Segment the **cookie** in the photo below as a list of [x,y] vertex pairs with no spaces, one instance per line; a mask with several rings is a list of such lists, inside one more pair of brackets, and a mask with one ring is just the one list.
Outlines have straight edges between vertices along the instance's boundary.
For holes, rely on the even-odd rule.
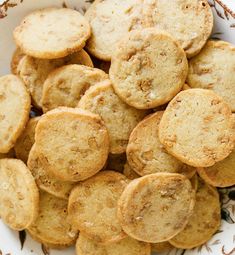
[[18,47],[14,52],[11,60],[11,70],[12,74],[18,75],[17,74],[17,68],[20,61],[25,55]]
[[41,108],[41,99],[42,95],[43,85],[48,76],[50,72],[59,67],[70,64],[80,64],[87,65],[92,67],[93,66],[92,62],[87,55],[85,51],[82,50],[78,52],[67,56],[63,58],[49,60],[45,59],[40,59],[28,56],[23,57],[18,66],[18,70],[17,71],[19,76],[21,77],[30,93],[33,100],[33,103],[36,107]]
[[31,104],[29,95],[23,83],[17,76],[13,75],[6,75],[1,77],[0,78],[0,153],[7,153],[14,145],[16,141],[21,134],[28,120]]
[[198,168],[197,171],[200,176],[204,181],[213,186],[218,187],[227,187],[235,185],[235,170],[234,172],[235,166],[235,150],[233,150],[231,154],[228,157],[212,166],[207,168]]
[[126,162],[126,154],[125,153],[121,154],[109,154],[107,162],[106,170],[107,169],[115,171],[120,172],[122,173],[124,169],[124,166]]
[[190,89],[181,92],[170,102],[162,117],[159,127],[159,137],[160,141],[164,146],[168,152],[186,164],[196,167],[207,167],[211,166],[227,157],[233,150],[235,139],[235,135],[234,122],[230,108],[223,100],[212,91],[203,89]]
[[109,151],[109,139],[108,132],[102,120],[98,115],[76,108],[61,107],[50,111],[43,115],[37,124],[35,136],[35,142],[38,149],[39,155],[46,170],[60,180],[76,182],[84,180],[95,174],[102,169],[107,159]]
[[188,84],[187,84],[185,83],[183,86],[182,90],[192,89],[191,88]]
[[68,198],[72,189],[72,188],[77,184],[73,182],[63,181],[58,180],[51,174],[50,174],[45,170],[38,154],[36,146],[34,145],[31,150],[29,154],[29,156],[27,164],[31,172],[34,177],[37,184],[40,189],[45,191],[59,198],[66,199],[68,200]]
[[196,193],[196,199],[194,211],[187,224],[185,228],[177,235],[170,240],[169,241],[172,245],[178,248],[189,249],[194,248],[203,244],[207,242],[218,229],[219,229],[221,220],[220,209],[219,195],[216,189],[211,187],[205,183],[199,180],[199,185],[198,189]]
[[160,172],[168,172],[177,173],[182,169],[184,164],[180,161],[168,153],[160,142],[158,137],[158,133],[159,125],[163,112],[157,112],[148,116],[137,125],[131,133],[127,147],[127,157],[128,163],[132,169],[142,176],[149,174]]
[[73,245],[76,241],[78,234],[78,232],[74,230],[67,217],[67,201],[63,199],[60,199],[46,192],[42,191],[40,193],[40,201],[39,205],[40,207],[39,214],[37,218],[28,229],[27,229],[32,238],[50,248],[61,249]]
[[188,65],[185,53],[176,40],[165,32],[151,28],[141,30],[133,31],[124,37],[119,42],[113,54],[111,64],[109,75],[114,87],[114,90],[121,99],[128,104],[138,109],[151,109],[169,102],[182,88],[185,82],[188,70]]
[[38,214],[39,198],[39,192],[33,177],[29,170],[23,162],[17,159],[1,159],[0,162],[0,216],[5,223],[11,228],[19,231],[24,229],[31,225],[32,222],[34,221]]
[[89,239],[82,234],[80,234],[76,244],[76,254],[79,255],[125,255],[123,254],[130,255],[151,255],[151,251],[150,244],[138,241],[128,237],[116,243],[104,246],[94,242],[93,240]]
[[198,187],[198,177],[196,173],[195,173],[193,177],[191,178],[190,179],[191,184],[194,190],[197,191]]
[[80,99],[84,94],[87,89],[95,84],[108,78],[108,75],[102,71],[98,69],[89,67],[82,65],[67,65],[59,68],[51,72],[48,76],[44,83],[43,88],[42,99],[41,101],[43,112],[46,112],[60,106],[76,107]]
[[113,54],[116,48],[117,42],[125,36],[129,32],[133,30],[142,28],[147,25],[147,17],[143,9],[146,9],[146,7],[141,0],[133,0],[125,1],[113,0],[105,1],[99,0],[95,0],[89,8],[85,14],[85,18],[89,21],[92,31],[91,36],[87,42],[86,46],[89,52],[93,55],[98,58],[106,61],[110,61]]
[[125,238],[126,236],[121,227],[117,218],[117,202],[128,182],[128,179],[123,175],[119,173],[111,171],[103,171],[83,182],[80,182],[72,191],[69,198],[68,211],[69,217],[72,225],[83,233],[95,242],[101,243],[107,245],[116,242]]
[[34,143],[35,139],[34,140],[35,133],[35,129],[40,117],[34,117],[36,118],[31,118],[28,122],[20,137],[17,140],[15,144],[14,148],[16,155],[17,158],[22,160],[23,162],[27,163],[29,153]]
[[185,177],[183,175],[170,173],[158,173],[149,175],[133,180],[124,190],[118,202],[118,211],[117,215],[123,229],[129,236],[140,241],[155,243],[167,241],[184,229],[193,211],[195,196],[190,181]]
[[21,22],[19,26],[15,28],[13,35],[17,46],[26,54],[36,58],[47,59],[52,59],[64,57],[74,52],[81,50],[85,45],[86,40],[89,38],[91,32],[89,24],[85,18],[77,11],[67,8],[46,8],[44,9],[36,10],[25,17]]
[[188,58],[198,54],[205,44],[210,35],[212,31],[213,25],[213,16],[212,11],[207,1],[203,0],[175,0],[167,2],[163,0],[154,0],[150,2],[150,9],[152,16],[152,25],[158,29],[162,29],[169,33],[175,38],[179,41],[179,43],[186,53]]
[[114,154],[120,154],[125,152],[129,137],[131,132],[138,122],[143,119],[147,112],[145,111],[138,110],[125,104],[115,93],[113,89],[112,84],[109,80],[107,80],[93,86],[87,90],[85,94],[81,99],[78,105],[81,108],[99,114],[104,121],[107,128],[109,132],[110,140],[110,152]]
[[130,166],[128,163],[128,162],[124,165],[124,169],[123,173],[128,179],[133,180],[140,177]]
[[163,242],[152,244],[151,245],[152,251],[155,252],[160,252],[158,253],[162,252],[166,252],[172,250],[174,248],[170,243],[166,241],[167,242]]
[[190,179],[196,174],[196,168],[193,167],[185,164],[183,164],[181,168],[179,168],[177,173],[181,174],[185,176]]
[[213,91],[224,99],[230,106],[233,112],[235,112],[235,86],[234,88],[235,80],[234,72],[235,62],[235,46],[227,42],[221,41],[215,41],[209,40],[200,53],[189,61],[189,70],[187,80],[187,82],[191,88],[199,88],[208,89]]

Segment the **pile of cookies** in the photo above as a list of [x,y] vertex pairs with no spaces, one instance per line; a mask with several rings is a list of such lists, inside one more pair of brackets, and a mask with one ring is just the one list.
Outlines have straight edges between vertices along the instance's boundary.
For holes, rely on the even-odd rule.
[[[20,230],[26,229],[33,238],[49,247],[59,249],[76,244],[77,255],[150,255],[152,250],[159,252],[175,248],[190,249],[207,242],[219,228],[221,221],[219,196],[216,187],[227,187],[235,184],[235,119],[233,113],[235,109],[235,47],[226,42],[209,40],[213,24],[213,15],[206,0],[152,0],[148,1],[134,0],[95,0],[83,17],[78,11],[66,8],[48,8],[35,11],[24,18],[13,33],[17,48],[12,58],[11,66],[12,74],[0,77],[0,217],[11,229]],[[37,116],[32,117],[31,104],[37,111]]]

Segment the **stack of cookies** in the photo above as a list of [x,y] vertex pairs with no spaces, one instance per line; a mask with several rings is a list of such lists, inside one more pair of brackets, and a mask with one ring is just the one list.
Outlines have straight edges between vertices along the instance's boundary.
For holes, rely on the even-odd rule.
[[[34,239],[51,248],[60,249],[76,244],[77,255],[150,255],[152,250],[159,252],[177,248],[190,249],[207,242],[218,229],[221,224],[219,195],[216,187],[227,187],[235,184],[235,119],[233,113],[235,109],[235,47],[226,42],[209,40],[213,25],[213,15],[206,0],[153,0],[149,1],[131,0],[95,0],[83,16],[75,10],[64,8],[50,8],[38,10],[26,16],[13,33],[17,48],[12,58],[11,67],[12,73],[0,78],[0,215],[3,221],[13,229],[20,230],[26,229]],[[32,115],[31,106],[36,109]]]

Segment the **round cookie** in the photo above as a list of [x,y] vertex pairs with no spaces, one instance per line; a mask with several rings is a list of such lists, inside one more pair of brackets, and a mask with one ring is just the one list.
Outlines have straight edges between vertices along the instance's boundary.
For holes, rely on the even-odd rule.
[[77,183],[72,182],[57,180],[54,176],[50,174],[45,170],[41,161],[38,155],[37,149],[35,145],[34,145],[31,150],[29,154],[29,156],[27,164],[29,169],[34,177],[37,184],[40,189],[45,191],[59,198],[66,199],[68,200],[68,198],[72,189],[76,184]]
[[101,70],[94,68],[89,67],[82,65],[74,65],[67,65],[59,68],[51,72],[48,76],[44,83],[43,88],[42,99],[41,101],[43,112],[46,112],[60,106],[76,107],[80,99],[88,88],[103,80],[107,79],[108,75]]
[[110,152],[114,154],[120,154],[125,152],[129,137],[132,130],[137,125],[139,121],[143,119],[147,112],[145,111],[138,110],[125,104],[115,93],[112,86],[111,81],[107,80],[93,86],[87,90],[85,94],[81,99],[78,105],[81,108],[98,114],[102,117],[109,132],[110,140]]
[[130,166],[133,169],[140,175],[143,176],[149,174],[160,172],[168,172],[177,173],[182,169],[184,164],[180,161],[171,155],[167,153],[163,146],[160,142],[158,137],[158,133],[159,125],[163,112],[157,112],[148,116],[137,125],[132,132],[130,136],[126,151],[127,155],[127,159]]
[[46,59],[52,59],[64,57],[74,52],[81,50],[85,45],[86,40],[89,38],[91,32],[89,24],[85,18],[77,11],[67,8],[48,8],[37,10],[31,13],[24,18],[19,26],[15,28],[13,35],[17,46],[26,54],[37,58]]
[[17,74],[17,68],[21,59],[26,55],[18,48],[14,51],[11,62],[11,70],[12,74],[18,75]]
[[34,221],[38,214],[39,198],[39,192],[33,177],[29,170],[23,162],[17,159],[0,159],[0,216],[5,223],[10,227],[15,230],[19,231],[24,229],[28,227]]
[[133,180],[140,177],[130,166],[128,163],[128,162],[124,165],[124,169],[123,173],[128,179]]
[[173,155],[186,164],[196,167],[207,167],[211,166],[227,157],[233,149],[235,140],[234,120],[229,106],[218,96],[213,91],[202,89],[190,89],[181,92],[169,103],[162,117],[159,127],[159,137],[160,141],[165,147],[168,152]]
[[48,59],[40,59],[28,56],[23,57],[20,62],[17,70],[18,74],[22,79],[31,95],[33,102],[36,107],[41,108],[41,99],[42,95],[43,85],[48,76],[50,72],[59,67],[70,64],[80,64],[87,65],[92,67],[93,65],[87,53],[83,50],[75,53],[67,56],[63,58],[47,60]]
[[79,184],[72,190],[69,198],[68,213],[72,225],[83,233],[95,242],[101,243],[107,245],[123,239],[127,236],[123,231],[117,217],[117,202],[128,182],[128,179],[123,175],[119,173],[111,171],[103,171]]
[[227,42],[221,41],[215,41],[209,40],[200,53],[189,61],[189,70],[187,80],[187,82],[191,88],[199,88],[208,89],[213,91],[224,99],[230,106],[233,112],[235,112],[235,86],[234,88],[235,80],[234,72],[235,62],[235,46]]
[[199,180],[199,185],[198,189],[196,193],[196,199],[194,211],[187,224],[185,228],[177,235],[170,240],[169,241],[172,245],[178,248],[187,249],[191,249],[201,245],[207,242],[218,229],[220,226],[221,219],[220,212],[220,206],[219,195],[216,189],[211,187],[205,183]]
[[82,234],[79,234],[79,237],[76,244],[76,254],[79,255],[132,255],[151,255],[151,251],[150,244],[138,241],[128,237],[116,243],[104,246],[94,242],[93,240],[89,239]]
[[74,230],[68,219],[67,208],[67,201],[63,199],[60,199],[46,192],[42,191],[40,193],[40,200],[39,204],[40,208],[38,216],[29,228],[27,229],[32,238],[48,247],[57,249],[61,249],[70,246],[74,244],[78,236],[78,232]]
[[231,154],[228,157],[212,166],[207,168],[198,168],[197,171],[200,176],[204,181],[213,186],[218,187],[227,187],[235,185],[235,150],[233,150]]
[[170,1],[160,0],[152,0],[150,6],[150,11],[152,15],[152,25],[158,29],[164,30],[172,35],[179,43],[186,53],[188,58],[198,54],[203,47],[210,35],[212,31],[213,25],[213,16],[211,8],[206,0],[174,0]]
[[124,190],[118,202],[118,211],[117,215],[123,229],[130,237],[141,241],[155,243],[167,241],[184,229],[193,211],[195,196],[190,182],[184,175],[168,173],[158,173],[149,175],[133,180]]
[[27,163],[29,153],[33,145],[35,140],[34,135],[35,137],[35,129],[40,117],[30,118],[29,120],[23,131],[21,135],[17,140],[15,144],[14,148],[16,155],[17,158],[22,160],[23,162]]
[[61,107],[50,111],[43,115],[39,121],[36,128],[35,139],[36,146],[38,150],[39,156],[42,161],[43,167],[50,173],[60,180],[77,182],[84,180],[95,174],[102,169],[107,159],[109,151],[109,139],[108,132],[101,118],[97,115],[81,109],[75,108]]
[[1,77],[0,78],[0,153],[7,153],[14,145],[16,141],[21,134],[28,120],[31,104],[29,95],[23,83],[17,76],[13,75],[6,75]]
[[162,252],[166,252],[172,250],[174,248],[170,243],[166,241],[167,242],[163,242],[152,244],[151,245],[152,251],[155,252],[159,253]]
[[196,173],[196,168],[193,167],[189,165],[183,164],[181,168],[177,170],[179,171],[176,173],[178,173],[183,175],[189,179],[191,179]]
[[88,41],[86,45],[87,48],[91,54],[98,58],[106,61],[110,61],[111,57],[115,50],[117,42],[124,36],[129,32],[136,29],[145,27],[147,24],[147,16],[144,12],[143,7],[145,10],[147,6],[143,4],[141,0],[133,0],[125,1],[113,0],[105,1],[99,0],[95,0],[89,8],[85,14],[85,18],[89,21],[92,31],[91,36]]
[[115,91],[122,100],[128,104],[138,109],[151,109],[169,102],[182,88],[185,82],[188,70],[188,65],[185,53],[176,40],[166,33],[152,28],[134,31],[133,31],[126,36],[119,42],[115,51],[112,57],[111,65],[109,74]]

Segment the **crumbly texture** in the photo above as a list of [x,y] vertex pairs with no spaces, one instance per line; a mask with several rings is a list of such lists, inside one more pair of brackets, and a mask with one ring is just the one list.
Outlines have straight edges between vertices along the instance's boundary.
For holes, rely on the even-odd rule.
[[76,107],[79,101],[84,94],[87,89],[95,84],[108,78],[107,74],[101,70],[94,68],[89,67],[82,65],[67,65],[59,68],[51,72],[48,76],[43,86],[42,101],[41,100],[43,112],[46,112],[60,106]]
[[41,162],[40,158],[39,158],[36,146],[34,145],[30,151],[28,160],[27,165],[31,172],[34,177],[37,184],[40,189],[45,191],[56,197],[68,200],[68,198],[72,189],[76,184],[77,183],[72,182],[57,180],[50,172],[49,174],[43,166],[43,162]]
[[83,50],[75,53],[67,56],[63,58],[47,60],[48,59],[43,59],[35,58],[30,56],[26,56],[22,58],[18,66],[18,71],[17,69],[18,74],[24,82],[27,88],[31,95],[34,104],[37,108],[41,108],[41,102],[43,87],[43,85],[48,76],[50,72],[62,66],[70,64],[80,64],[89,66],[93,66],[92,62],[89,57],[87,53]]
[[169,241],[172,245],[178,248],[187,249],[191,249],[201,245],[205,243],[210,240],[214,233],[219,229],[221,221],[220,208],[219,195],[216,189],[211,187],[207,184],[202,181],[199,181],[199,185],[198,189],[196,193],[196,199],[194,211],[187,224],[183,231],[182,231],[177,235]]
[[150,115],[143,120],[135,127],[130,136],[127,148],[127,157],[128,163],[132,169],[134,169],[139,175],[143,176],[149,174],[160,172],[168,172],[177,173],[182,169],[184,164],[180,161],[168,153],[160,142],[158,137],[158,133],[159,125],[163,112],[157,112]]
[[188,63],[185,53],[176,40],[168,34],[153,28],[133,31],[127,35],[119,42],[113,55],[109,74],[115,91],[123,101],[132,106],[139,109],[146,109],[153,108],[166,103],[172,99],[182,88],[185,82],[188,70]]
[[17,75],[17,68],[21,59],[26,55],[19,49],[21,48],[17,48],[14,52],[12,56],[11,63],[11,70],[12,74]]
[[90,53],[96,57],[106,61],[110,61],[113,54],[116,48],[117,42],[125,36],[130,31],[145,27],[147,26],[147,21],[148,17],[146,9],[146,5],[144,5],[142,0],[131,0],[127,1],[111,0],[95,0],[84,15],[89,22],[92,30],[91,36],[88,41],[86,46]]
[[221,96],[230,106],[233,112],[235,112],[235,78],[234,74],[235,60],[235,47],[231,44],[227,42],[221,41],[211,41],[213,40],[207,42],[207,43],[200,53],[189,61],[189,71],[187,79],[187,82],[191,88],[199,88],[208,89],[213,91],[217,94]]
[[107,164],[108,165],[104,168],[115,171],[120,172],[122,173],[124,169],[124,166],[126,162],[126,155],[125,153],[121,154],[112,154],[110,153],[108,157]]
[[60,249],[73,245],[76,241],[78,234],[78,232],[74,230],[68,219],[67,208],[67,201],[63,199],[60,199],[46,192],[42,191],[40,193],[40,201],[39,205],[40,207],[39,214],[37,218],[31,225],[28,229],[27,229],[32,238],[41,243],[51,248]]
[[123,173],[128,179],[133,180],[140,177],[130,166],[128,163],[128,162],[124,165],[124,169]]
[[17,140],[15,144],[14,148],[16,155],[17,158],[22,160],[23,162],[27,163],[29,153],[35,141],[35,129],[40,117],[34,117],[36,118],[31,118],[28,122],[20,137]]
[[201,178],[209,184],[216,187],[227,187],[235,185],[235,150],[233,150],[231,154],[228,157],[212,166],[207,168],[198,168],[197,171]]
[[207,167],[211,166],[227,157],[232,151],[234,147],[235,138],[234,119],[233,119],[230,107],[218,96],[213,91],[202,89],[190,89],[181,92],[170,102],[162,117],[159,127],[159,137],[160,141],[165,147],[169,153],[173,155],[186,164],[196,167]]
[[138,241],[128,237],[116,243],[104,246],[94,242],[93,240],[89,239],[82,234],[80,234],[76,244],[76,254],[79,255],[125,255],[151,255],[151,251],[150,244]]
[[11,228],[19,231],[24,229],[28,227],[34,221],[38,214],[39,200],[39,192],[33,177],[29,170],[23,162],[17,159],[0,159],[0,216],[5,223]]
[[211,8],[206,0],[172,0],[169,5],[165,0],[154,0],[150,2],[150,9],[152,16],[152,26],[166,31],[179,41],[179,43],[186,53],[188,58],[189,58],[199,53],[209,37],[212,31],[213,25],[213,16]]
[[154,243],[167,241],[184,229],[193,211],[195,196],[190,182],[184,175],[168,173],[158,173],[149,175],[133,180],[124,190],[118,202],[118,218],[124,231],[131,237],[141,241]]
[[16,141],[21,134],[28,120],[29,113],[31,105],[30,97],[23,83],[17,76],[13,75],[7,75],[0,77],[0,153],[7,153],[14,145]]
[[117,202],[123,191],[129,181],[125,176],[119,173],[111,171],[103,171],[85,181],[78,184],[72,191],[69,198],[68,211],[70,220],[74,227],[81,231],[85,235],[94,241],[100,243],[107,245],[123,239],[127,236],[123,231],[117,217]]
[[153,244],[151,244],[151,247],[153,252],[166,252],[172,250],[174,247],[167,241],[166,242],[162,242]]
[[17,46],[26,54],[37,58],[48,59],[52,59],[64,57],[83,48],[87,39],[89,38],[91,32],[88,21],[77,11],[67,8],[48,8],[37,10],[31,13],[24,18],[19,26],[15,28],[13,35]]
[[113,89],[112,84],[108,79],[94,86],[87,90],[85,94],[81,99],[78,105],[81,108],[99,114],[104,121],[109,133],[110,139],[110,152],[114,154],[120,154],[125,152],[129,137],[131,132],[140,120],[142,120],[147,113],[146,111],[138,110],[128,105],[121,100],[115,93]]
[[71,181],[75,182],[84,180],[95,174],[102,169],[107,159],[109,151],[109,139],[108,132],[101,118],[97,115],[81,109],[75,108],[61,107],[50,111],[43,115],[37,124],[35,136],[35,142],[38,149],[39,156],[42,161],[43,167],[50,173],[60,180]]

